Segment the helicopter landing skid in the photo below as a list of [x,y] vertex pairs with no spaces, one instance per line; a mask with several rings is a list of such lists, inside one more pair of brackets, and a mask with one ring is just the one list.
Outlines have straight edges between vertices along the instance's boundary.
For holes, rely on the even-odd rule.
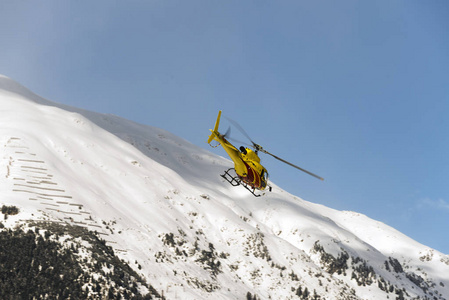
[[256,194],[255,191],[257,189],[251,187],[240,179],[238,176],[235,176],[229,173],[232,169],[234,172],[232,173],[235,173],[235,169],[234,168],[230,168],[230,169],[224,171],[224,174],[220,175],[222,177],[233,186],[236,186],[241,185],[249,191],[253,196],[258,197],[259,197],[265,194]]

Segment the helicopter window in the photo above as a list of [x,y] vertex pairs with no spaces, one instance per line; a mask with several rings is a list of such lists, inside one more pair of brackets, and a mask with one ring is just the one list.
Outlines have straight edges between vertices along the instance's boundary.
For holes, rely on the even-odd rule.
[[261,176],[266,182],[268,179],[268,172],[265,170],[263,170],[261,174]]

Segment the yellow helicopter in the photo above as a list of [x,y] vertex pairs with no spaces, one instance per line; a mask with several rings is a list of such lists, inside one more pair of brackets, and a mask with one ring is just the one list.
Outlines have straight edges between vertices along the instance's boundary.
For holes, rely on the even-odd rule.
[[226,139],[227,134],[221,134],[218,130],[222,111],[220,110],[213,130],[210,128],[211,134],[208,140],[209,145],[214,139],[222,146],[234,163],[234,167],[227,170],[220,176],[228,181],[231,185],[236,186],[241,185],[257,197],[261,196],[263,194],[256,194],[256,190],[263,191],[268,187],[269,192],[272,188],[268,184],[268,173],[265,167],[260,164],[260,159],[258,155],[258,151],[269,155],[287,164],[321,180],[325,180],[323,178],[297,166],[277,156],[270,153],[257,144],[252,141],[240,125],[234,123],[235,126],[251,141],[253,150],[247,147],[242,146],[238,149]]

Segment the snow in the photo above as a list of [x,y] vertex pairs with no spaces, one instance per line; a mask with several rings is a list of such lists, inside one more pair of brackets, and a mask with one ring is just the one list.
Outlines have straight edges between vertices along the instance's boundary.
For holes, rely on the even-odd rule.
[[[0,163],[1,204],[18,206],[22,212],[2,222],[8,227],[32,219],[45,219],[83,226],[98,231],[119,256],[127,261],[158,290],[162,290],[169,299],[189,299],[210,298],[225,299],[244,298],[249,291],[263,299],[287,299],[292,296],[291,289],[300,285],[330,298],[338,298],[339,291],[353,289],[360,299],[386,299],[387,295],[374,286],[358,286],[350,275],[324,274],[322,278],[317,274],[323,273],[319,255],[311,250],[317,241],[329,253],[336,257],[344,249],[351,256],[360,257],[369,262],[376,272],[397,285],[422,296],[422,291],[403,278],[398,282],[399,275],[385,271],[385,261],[392,256],[411,271],[436,284],[434,288],[445,298],[449,298],[449,257],[415,241],[387,225],[354,212],[338,211],[303,200],[282,190],[272,182],[273,192],[259,198],[252,197],[243,187],[232,187],[218,175],[233,165],[229,160],[202,149],[164,130],[139,124],[114,116],[90,112],[45,100],[5,76],[0,76],[0,142],[2,159]],[[221,262],[221,273],[212,277],[208,266],[200,263],[201,250],[223,256],[213,258],[212,263]],[[292,270],[300,278],[299,282],[287,279]],[[175,243],[171,244],[163,239],[171,232]],[[264,251],[270,254],[270,260],[263,256]],[[192,254],[179,256],[176,251]],[[327,290],[320,281],[329,283]],[[204,135],[206,141],[208,132],[205,127]],[[135,264],[136,260],[141,266],[140,271]]]

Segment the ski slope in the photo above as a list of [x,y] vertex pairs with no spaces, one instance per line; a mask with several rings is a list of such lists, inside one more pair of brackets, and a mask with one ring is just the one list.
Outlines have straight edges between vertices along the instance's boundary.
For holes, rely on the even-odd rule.
[[[1,204],[16,205],[22,212],[3,222],[8,227],[31,220],[46,220],[82,226],[99,233],[117,253],[169,299],[243,299],[248,292],[262,299],[295,299],[299,289],[329,299],[395,299],[398,290],[403,290],[405,299],[422,298],[449,299],[449,256],[425,246],[382,223],[355,212],[339,211],[306,201],[283,190],[272,183],[273,191],[260,198],[253,197],[242,187],[232,187],[218,175],[233,165],[231,161],[200,148],[162,129],[138,124],[115,116],[86,111],[45,100],[9,78],[0,75],[0,170]],[[330,256],[337,258],[345,253],[349,256],[340,272],[334,271]],[[394,290],[385,292],[382,288],[383,282]],[[366,277],[361,284],[351,275]],[[363,266],[373,271],[365,273],[359,271]],[[394,269],[397,261],[402,268]],[[206,127],[204,133],[206,141],[208,132]]]

